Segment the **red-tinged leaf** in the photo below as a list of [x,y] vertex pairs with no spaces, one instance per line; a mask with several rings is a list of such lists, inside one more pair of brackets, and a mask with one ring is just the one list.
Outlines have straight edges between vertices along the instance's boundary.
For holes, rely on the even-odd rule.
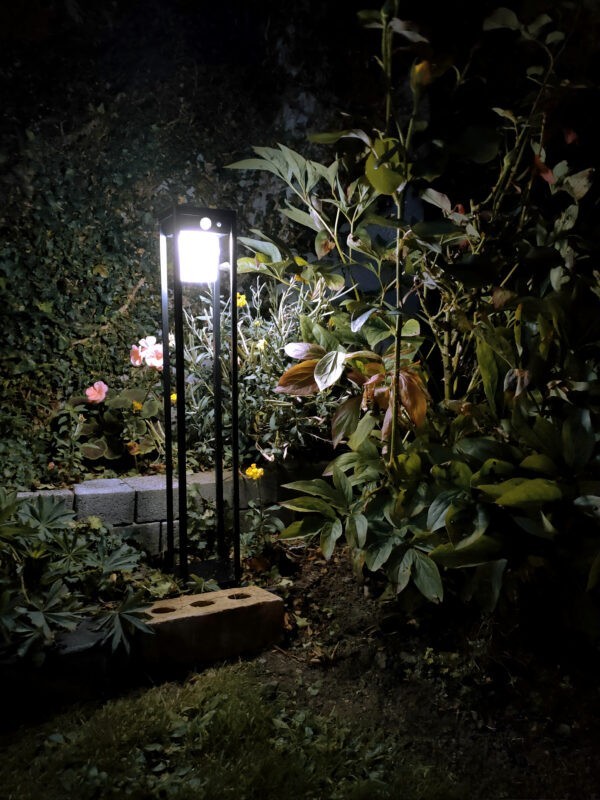
[[286,354],[290,357],[298,360],[319,359],[325,355],[325,349],[321,346],[315,343],[297,342],[286,344],[284,349]]
[[424,423],[426,415],[428,403],[428,393],[420,377],[415,373],[409,370],[402,370],[399,375],[399,382],[400,400],[411,420],[416,427],[420,427]]
[[360,413],[360,406],[361,400],[360,396],[353,396],[342,402],[332,417],[332,442],[335,449],[342,441],[346,439],[353,433],[357,426]]
[[329,252],[335,248],[335,243],[331,238],[328,232],[322,229],[315,237],[315,251],[318,258],[321,259],[325,257]]
[[375,391],[378,385],[384,380],[385,376],[383,373],[376,373],[367,379],[363,385],[363,391],[362,408],[367,409],[373,404],[374,400]]
[[566,127],[563,131],[565,143],[568,145],[570,144],[577,143],[579,138],[577,133],[572,129]]
[[534,172],[538,174],[544,180],[548,183],[552,184],[556,183],[556,178],[552,170],[542,161],[538,155],[535,155],[534,160]]
[[356,370],[351,370],[353,371],[348,372],[346,376],[349,380],[359,387],[363,385],[367,379],[365,375],[361,373]]
[[318,362],[318,359],[310,359],[293,366],[282,375],[274,392],[296,396],[308,396],[317,393],[318,387],[314,375],[314,369]]
[[509,303],[517,297],[517,294],[511,291],[501,287],[495,287],[492,292],[492,303],[495,310],[501,310]]
[[391,393],[389,387],[386,386],[382,387],[377,387],[374,392],[374,402],[377,407],[380,411],[386,411],[389,407],[390,403],[390,399]]
[[383,441],[389,441],[390,439],[392,426],[393,412],[393,404],[389,402],[383,421],[381,431],[381,437]]

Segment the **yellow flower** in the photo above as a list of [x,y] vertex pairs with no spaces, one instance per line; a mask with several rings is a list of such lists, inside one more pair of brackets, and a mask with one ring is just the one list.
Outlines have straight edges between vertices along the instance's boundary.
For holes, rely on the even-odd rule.
[[143,403],[142,403],[138,401],[133,401],[132,403],[132,407],[134,412],[139,412],[141,411],[143,407]]
[[243,308],[247,306],[247,300],[245,295],[241,293],[238,292],[237,295],[236,300],[236,304],[238,308]]
[[264,473],[264,469],[257,467],[255,463],[252,463],[250,467],[245,470],[245,475],[252,480],[258,480],[263,477]]
[[266,339],[262,338],[256,342],[256,348],[259,352],[263,352],[265,350],[267,343]]
[[170,400],[171,404],[175,405],[177,401],[177,396],[176,392],[172,392],[170,395]]

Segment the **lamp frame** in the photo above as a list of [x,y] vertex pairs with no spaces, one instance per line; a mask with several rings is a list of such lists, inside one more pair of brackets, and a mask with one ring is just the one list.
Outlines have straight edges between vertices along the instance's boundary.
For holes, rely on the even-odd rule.
[[[241,579],[240,543],[238,356],[237,274],[236,263],[236,213],[231,210],[205,208],[188,205],[178,205],[171,208],[159,216],[161,248],[161,296],[163,351],[163,392],[165,428],[166,504],[167,522],[165,568],[175,571],[175,524],[172,403],[169,300],[172,295],[174,337],[176,410],[179,548],[179,573],[185,581],[189,576],[187,510],[185,370],[183,340],[183,306],[184,286],[201,284],[210,285],[207,281],[190,282],[181,280],[178,235],[181,230],[194,230],[215,233],[226,240],[230,279],[229,284],[231,315],[231,351],[230,374],[231,397],[233,554],[233,582],[238,586]],[[222,337],[220,309],[223,263],[219,263],[216,279],[213,284],[212,320],[213,328],[213,385],[215,432],[215,484],[217,553],[222,573],[225,568],[230,576],[229,548],[225,537],[223,412],[221,341]],[[172,241],[172,272],[168,266],[168,240]],[[211,231],[206,231],[200,220],[211,220]],[[227,576],[219,575],[221,583],[229,582]]]

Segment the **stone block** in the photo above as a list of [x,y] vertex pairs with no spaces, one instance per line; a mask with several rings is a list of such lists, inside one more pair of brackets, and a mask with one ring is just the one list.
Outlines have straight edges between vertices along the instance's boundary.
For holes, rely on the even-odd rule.
[[[166,475],[147,475],[149,476],[130,477],[124,478],[124,482],[136,492],[135,509],[135,521],[139,523],[150,522],[167,518],[166,497]],[[173,481],[173,502],[175,518],[178,513],[178,495],[177,480]]]
[[42,490],[31,492],[18,492],[17,495],[18,499],[34,499],[39,496],[54,498],[63,502],[67,508],[72,510],[74,505],[74,492],[68,489],[54,489],[52,490]]
[[155,602],[148,610],[150,617],[148,623],[156,635],[140,635],[139,640],[139,654],[147,665],[162,668],[185,667],[232,658],[244,654],[255,653],[275,643],[282,636],[284,619],[284,604],[281,598],[259,587],[251,586],[187,596]]
[[94,479],[74,486],[75,500],[75,510],[78,518],[84,518],[90,516],[98,516],[105,522],[116,525],[129,524],[134,521],[135,499],[135,490],[119,479]]
[[[167,521],[163,520],[160,524],[160,552],[162,553],[166,552],[167,548]],[[177,550],[179,543],[179,524],[178,520],[174,520],[173,530],[174,534],[174,545]]]
[[[214,471],[207,471],[187,475],[187,486],[188,496],[197,493],[204,499],[214,502],[216,498],[215,476]],[[230,470],[224,470],[224,498],[227,503],[231,503],[232,499],[232,474]]]
[[114,531],[121,534],[124,538],[135,543],[150,555],[158,555],[161,551],[161,521],[152,522],[114,527]]

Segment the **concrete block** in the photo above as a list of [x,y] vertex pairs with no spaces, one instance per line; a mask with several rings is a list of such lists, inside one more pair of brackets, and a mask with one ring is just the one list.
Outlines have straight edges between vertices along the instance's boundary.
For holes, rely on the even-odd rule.
[[116,526],[112,529],[128,540],[134,542],[150,555],[158,555],[161,551],[161,521],[121,526]]
[[75,510],[78,517],[99,516],[104,521],[115,525],[132,523],[134,519],[135,499],[135,490],[119,479],[94,479],[74,486],[75,500]]
[[[166,552],[167,548],[167,521],[163,520],[160,524],[160,552],[162,553]],[[174,520],[174,526],[173,524],[174,534],[174,545],[177,549],[179,545],[179,525],[178,520]]]
[[140,655],[146,664],[157,667],[180,667],[232,658],[242,654],[258,652],[279,640],[283,632],[284,604],[281,598],[259,587],[251,586],[187,596],[155,602],[148,610],[150,617],[148,623],[156,635],[141,635],[139,639]]
[[[166,475],[149,475],[147,476],[131,477],[123,478],[124,482],[136,492],[135,513],[135,521],[141,523],[159,520],[167,518],[166,497]],[[178,485],[176,480],[173,480],[173,503],[175,515],[177,517],[178,497]]]
[[[215,476],[213,471],[207,471],[187,475],[187,485],[188,495],[197,492],[203,499],[215,502],[216,497]],[[230,470],[224,470],[224,495],[225,501],[231,504],[232,498],[232,474]]]
[[74,492],[68,489],[54,489],[52,490],[42,490],[31,492],[18,492],[17,495],[18,499],[34,499],[38,496],[54,498],[63,502],[67,508],[72,510],[74,505]]

